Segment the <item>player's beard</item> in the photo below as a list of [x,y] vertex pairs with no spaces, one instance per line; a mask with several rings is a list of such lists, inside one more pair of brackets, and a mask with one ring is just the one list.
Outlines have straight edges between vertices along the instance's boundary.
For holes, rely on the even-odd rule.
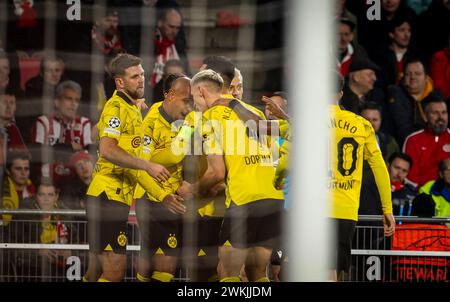
[[144,87],[140,88],[137,88],[133,91],[127,89],[126,92],[129,96],[136,100],[139,99],[143,98],[144,94]]

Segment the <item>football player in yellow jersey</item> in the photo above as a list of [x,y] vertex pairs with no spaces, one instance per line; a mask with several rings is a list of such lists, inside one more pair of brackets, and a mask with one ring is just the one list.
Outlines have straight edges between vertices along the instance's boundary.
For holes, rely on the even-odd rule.
[[[173,279],[182,245],[183,231],[183,219],[182,215],[186,213],[186,208],[184,204],[176,200],[162,201],[148,194],[143,198],[137,193],[136,210],[141,238],[141,251],[137,278],[141,281],[169,282]],[[183,134],[184,119],[193,108],[190,90],[190,79],[184,76],[170,75],[164,83],[171,82],[171,87],[165,95],[164,101],[153,104],[143,122],[144,134],[148,141],[147,146],[150,160],[166,167],[170,173],[170,178],[161,186],[163,190],[174,194],[183,181],[183,166],[182,161],[184,157],[182,150],[174,150],[173,142],[178,139],[191,140],[191,129],[190,124],[184,139]]]
[[197,109],[203,112],[203,125],[202,132],[204,152],[207,156],[208,168],[198,182],[191,184],[184,182],[182,187],[178,190],[182,196],[188,193],[197,195],[209,191],[212,187],[225,180],[226,184],[226,210],[220,234],[220,239],[218,272],[221,281],[240,281],[239,273],[249,254],[253,254],[254,268],[252,276],[248,276],[250,281],[268,281],[266,269],[269,262],[273,246],[277,244],[280,233],[280,216],[283,203],[283,193],[273,186],[274,172],[271,154],[267,145],[260,143],[256,135],[246,127],[241,119],[230,108],[223,106],[213,106],[214,102],[220,98],[223,85],[223,81],[220,75],[212,70],[203,70],[194,76],[191,82],[191,89]]
[[[136,104],[143,95],[144,91],[144,71],[141,65],[141,59],[128,54],[119,54],[111,63],[111,71],[114,77],[117,91],[105,105],[98,124],[99,138],[99,156],[95,169],[92,181],[88,189],[87,213],[89,230],[88,237],[91,260],[99,259],[101,268],[101,274],[98,281],[119,281],[123,279],[126,262],[126,246],[127,242],[126,229],[127,220],[135,186],[138,181],[148,191],[161,200],[166,199],[178,199],[175,195],[165,193],[159,186],[155,180],[164,181],[168,179],[170,175],[169,171],[161,165],[141,159],[143,135],[141,112]],[[94,273],[88,272],[87,275],[92,279]]]
[[370,122],[358,115],[342,109],[337,105],[343,94],[342,89],[344,81],[341,75],[336,72],[336,77],[338,81],[338,87],[334,105],[330,105],[330,139],[329,162],[330,176],[328,185],[330,196],[329,201],[334,228],[337,233],[336,242],[337,262],[332,265],[335,270],[333,278],[339,280],[348,280],[348,273],[350,266],[351,244],[358,216],[363,164],[363,159],[367,160],[373,172],[380,197],[383,214],[384,236],[392,236],[395,230],[395,222],[392,212],[391,190],[388,171],[375,137],[375,133]]
[[[205,192],[206,196],[197,196],[198,210],[198,218],[197,222],[198,234],[197,238],[198,248],[198,254],[197,261],[194,266],[194,279],[197,281],[217,281],[218,248],[219,236],[225,205],[225,185],[223,182],[213,187],[209,192]],[[235,67],[233,63],[227,58],[222,56],[210,56],[205,58],[199,71],[206,69],[212,69],[217,72],[223,77],[224,81],[222,92],[224,98],[233,99],[232,92],[242,92],[242,78],[236,78]],[[193,183],[206,171],[207,164],[205,155],[201,156],[187,156],[185,162],[193,164],[197,167],[195,171],[190,171],[186,168],[187,173],[186,178],[188,182]],[[231,83],[235,84],[236,87],[232,88]]]
[[242,100],[243,94],[243,77],[240,70],[239,69],[235,67],[234,77],[233,78],[230,84],[230,88],[229,89],[234,98],[241,100]]
[[[287,114],[287,103],[285,93],[281,92],[275,92],[270,99],[263,95],[262,100],[266,105],[264,115],[258,115],[237,103],[233,108],[240,118],[245,121],[252,120],[259,124],[261,132],[266,131],[272,135],[278,134],[270,128],[273,126],[268,122],[263,121],[265,115],[269,121],[277,121],[280,135],[277,140],[273,140],[270,147],[273,151],[276,170],[274,184],[276,188],[282,188],[286,191],[285,185],[285,180],[288,173],[288,155],[290,147],[290,142],[289,117]],[[273,251],[271,261],[274,280],[279,281],[280,266],[284,256],[278,256],[283,254],[281,246]],[[232,82],[231,87],[234,91],[233,96],[239,99],[242,95],[242,76],[239,71],[235,68],[235,77]],[[226,106],[233,106],[231,102],[228,102],[223,99],[215,104],[222,104]],[[249,273],[252,269],[250,264],[253,259],[249,259],[245,270]]]
[[288,155],[291,147],[290,139],[290,127],[289,123],[290,119],[289,115],[287,113],[287,103],[285,93],[279,92],[274,94],[271,98],[263,96],[261,100],[265,105],[265,112],[268,119],[273,120],[278,120],[280,133],[280,138],[282,142],[279,147],[279,159],[276,168],[276,176],[274,182],[276,187],[280,187],[283,183],[286,176],[289,172],[289,167],[288,163],[289,157]]
[[[275,127],[272,130],[272,124],[261,122],[266,119],[264,113],[257,108],[249,104],[242,101],[243,91],[243,78],[239,69],[237,69],[230,59],[223,56],[210,56],[205,58],[201,67],[200,70],[211,69],[219,74],[222,78],[224,82],[221,95],[222,98],[216,102],[217,105],[221,104],[222,105],[231,107],[243,121],[247,122],[251,120],[254,121],[256,126],[257,126],[256,131],[261,130],[262,133],[277,135],[279,131],[274,131]],[[252,263],[254,263],[252,253],[247,259],[247,264],[245,267],[245,272],[243,268],[240,275],[243,280],[247,280],[246,272],[251,276],[253,270]],[[215,226],[211,223],[212,228]]]
[[[272,94],[270,98],[265,96],[262,97],[266,104],[264,112],[268,120],[279,120],[279,117],[275,114],[267,104],[274,104],[284,112],[288,112],[287,94],[281,91],[277,91]],[[271,265],[273,280],[277,282],[281,281],[281,267],[286,258],[283,242],[280,246],[273,250],[271,260]],[[290,142],[283,137],[279,137],[276,143],[273,147],[280,156],[279,158],[275,163],[275,169],[281,164],[287,165],[288,151],[286,147]],[[285,199],[285,203],[282,217],[283,221],[287,216],[287,196],[288,188],[287,175],[283,173],[283,175],[275,175],[281,179],[279,180],[275,179],[274,184],[276,188],[283,188]]]

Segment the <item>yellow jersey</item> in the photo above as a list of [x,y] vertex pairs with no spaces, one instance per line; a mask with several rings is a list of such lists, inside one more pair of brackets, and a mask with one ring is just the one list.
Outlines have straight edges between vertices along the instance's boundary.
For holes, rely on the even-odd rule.
[[275,189],[273,182],[275,174],[271,152],[267,144],[260,141],[255,131],[247,128],[243,122],[231,108],[223,106],[215,106],[204,112],[203,117],[202,135],[204,151],[206,155],[212,154],[223,155],[226,168],[226,206],[229,207],[232,201],[237,205],[243,205],[252,202],[265,199],[276,199],[283,200],[283,192]]
[[281,137],[285,140],[289,141],[291,140],[291,136],[290,125],[288,121],[284,120],[278,120],[278,121],[280,136]]
[[[173,121],[168,115],[162,106],[163,102],[159,102],[152,105],[143,122],[144,139],[148,144],[143,150],[145,154],[143,158],[162,165],[170,172],[170,178],[166,181],[159,185],[165,192],[171,194],[175,193],[178,188],[181,184],[183,180],[182,175],[182,161],[184,157],[184,153],[180,152],[172,152],[174,138],[176,138],[180,128],[184,125],[183,121]],[[135,198],[143,197],[144,190],[138,186],[135,194]],[[148,200],[156,202],[162,201],[147,192]]]
[[329,179],[328,186],[330,194],[329,199],[331,203],[331,218],[345,219],[357,221],[362,179],[363,164],[363,160],[367,160],[373,172],[381,200],[384,215],[392,212],[391,191],[388,171],[381,152],[376,140],[375,133],[373,128],[369,121],[349,111],[343,110],[338,105],[332,105],[330,108],[330,121],[329,125],[330,131]]
[[[109,137],[118,140],[118,146],[126,152],[133,156],[142,157],[143,139],[142,117],[140,110],[124,93],[115,91],[113,95],[106,103],[103,110],[97,125],[99,132],[99,140],[103,137]],[[144,171],[133,169],[124,168],[110,162],[103,157],[99,155],[93,174],[93,179],[87,191],[87,195],[94,196],[99,196],[104,191],[109,199],[131,205],[133,198],[133,193],[139,177],[142,173],[141,182],[143,178],[149,186],[155,186],[156,182]]]
[[[183,123],[174,121],[166,113],[162,106],[163,102],[158,102],[151,107],[143,122],[144,132],[144,141],[148,140],[148,147],[144,146],[145,159],[158,163],[166,167],[171,174],[169,180],[162,184],[161,188],[168,193],[175,193],[183,181],[183,160],[187,150],[181,144],[183,139],[190,139],[190,132],[183,136],[180,132],[183,126],[193,126],[194,122],[194,111],[188,115]],[[206,215],[211,216],[217,215],[217,206],[215,200],[211,202],[211,198],[208,198],[199,200],[198,205],[199,206],[198,213],[202,216]],[[136,189],[135,198],[140,198],[145,192],[139,184]],[[161,201],[156,198],[147,192],[147,196],[150,201],[157,202]],[[199,168],[204,168],[206,163],[201,163],[202,157],[200,157]]]
[[[2,200],[1,204],[3,209],[18,209],[19,207],[19,196],[16,189],[15,188],[14,183],[11,177],[9,176],[4,175],[3,179],[2,190]],[[9,224],[12,219],[13,216],[9,214],[4,214],[3,216],[2,214],[3,225],[6,226]]]
[[279,187],[284,181],[285,178],[289,172],[289,159],[291,146],[290,141],[286,140],[284,140],[278,151],[279,159],[276,166],[274,183],[275,187]]
[[235,99],[241,103],[244,107],[253,113],[258,115],[259,116],[263,119],[266,119],[265,115],[262,111],[255,107],[243,101],[236,98],[231,94],[221,94],[221,97],[227,99]]

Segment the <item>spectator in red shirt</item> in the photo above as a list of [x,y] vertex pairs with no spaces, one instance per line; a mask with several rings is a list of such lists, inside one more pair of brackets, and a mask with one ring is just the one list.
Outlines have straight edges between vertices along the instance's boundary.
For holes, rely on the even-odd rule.
[[415,56],[415,52],[411,46],[411,39],[412,35],[411,28],[411,21],[406,15],[399,15],[390,22],[388,34],[391,42],[388,47],[381,49],[379,55],[374,60],[381,66],[380,79],[380,85],[384,87],[391,85],[398,85],[403,76],[405,63]]
[[25,144],[20,131],[15,122],[16,102],[16,98],[13,92],[7,91],[3,93],[0,90],[0,123],[6,132],[7,151],[20,150],[24,152],[28,153],[28,150]]
[[354,32],[356,26],[354,22],[350,20],[345,18],[340,19],[338,43],[339,51],[338,63],[342,77],[346,77],[349,72],[349,68],[353,58],[358,57],[363,57],[367,58],[367,54],[365,50],[361,46],[354,42]]
[[400,85],[387,87],[387,104],[384,127],[384,130],[394,136],[399,144],[403,145],[405,138],[412,133],[424,128],[426,125],[424,107],[430,100],[442,98],[442,95],[434,89],[433,82],[426,72],[423,62],[418,59],[412,59],[404,65],[405,73]]
[[434,82],[435,88],[442,92],[446,99],[450,99],[450,31],[449,29],[448,38],[448,46],[442,50],[435,53],[431,58],[430,75]]
[[50,146],[61,145],[67,146],[74,151],[79,151],[87,147],[91,143],[91,133],[90,121],[88,118],[76,115],[79,106],[82,90],[80,85],[72,81],[66,81],[57,86],[55,104],[55,111],[48,115],[43,115],[38,118],[34,130],[33,128],[32,142]]
[[93,45],[95,45],[98,51],[104,55],[108,55],[112,50],[118,50],[122,49],[122,44],[120,34],[118,29],[119,23],[119,18],[117,10],[108,10],[105,15],[105,16],[97,20],[93,26],[91,32],[91,36]]
[[407,137],[403,146],[403,152],[409,155],[413,159],[413,164],[407,178],[410,182],[416,186],[421,186],[431,180],[437,179],[438,175],[438,164],[440,161],[450,157],[450,130],[447,128],[448,124],[448,119],[447,106],[443,98],[434,98],[425,106],[425,114],[426,128],[416,132]]
[[151,78],[150,79],[151,86],[154,88],[159,81],[163,78],[164,71],[164,67],[168,60],[174,59],[179,60],[183,63],[185,72],[188,69],[185,49],[181,49],[176,44],[176,39],[182,24],[182,17],[180,12],[173,8],[167,8],[158,13],[157,27],[156,29],[154,41],[155,55],[155,60]]
[[39,116],[32,131],[32,143],[36,144],[32,150],[33,158],[43,159],[41,171],[42,176],[52,178],[58,187],[63,183],[70,180],[72,176],[70,168],[67,164],[73,153],[87,148],[92,143],[91,138],[91,121],[86,117],[77,115],[77,110],[79,106],[82,90],[78,83],[71,81],[66,81],[59,84],[56,90],[55,109],[51,114]]

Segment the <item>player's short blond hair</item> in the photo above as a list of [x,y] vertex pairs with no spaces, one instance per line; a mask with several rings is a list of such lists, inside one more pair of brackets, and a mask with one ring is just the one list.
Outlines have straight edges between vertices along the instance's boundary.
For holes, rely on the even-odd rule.
[[196,85],[200,83],[205,83],[207,88],[215,92],[221,92],[224,84],[224,81],[220,75],[220,74],[210,69],[206,69],[197,73],[191,80],[191,84],[192,86]]

